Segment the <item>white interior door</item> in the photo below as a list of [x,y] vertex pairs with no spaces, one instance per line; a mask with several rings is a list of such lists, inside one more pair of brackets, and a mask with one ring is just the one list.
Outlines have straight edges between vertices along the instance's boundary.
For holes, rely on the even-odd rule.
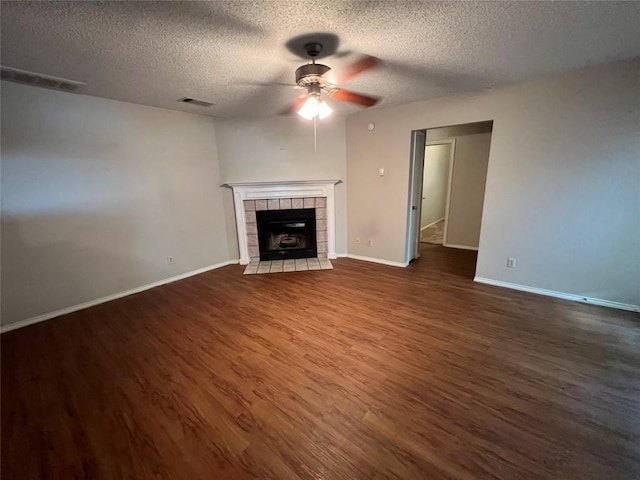
[[412,131],[411,143],[408,208],[406,250],[406,262],[419,258],[419,245],[422,193],[423,173],[426,136],[426,131],[422,130]]

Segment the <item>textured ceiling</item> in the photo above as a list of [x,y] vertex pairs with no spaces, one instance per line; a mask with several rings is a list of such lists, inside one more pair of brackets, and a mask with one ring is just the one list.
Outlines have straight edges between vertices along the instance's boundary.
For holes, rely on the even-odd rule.
[[[1,2],[2,65],[88,82],[82,93],[137,103],[216,116],[273,115],[301,92],[284,87],[260,86],[256,82],[293,82],[293,70],[304,62],[284,46],[292,37],[313,32],[335,33],[340,41],[335,54],[322,60],[336,69],[354,60],[360,52],[382,58],[383,66],[345,84],[346,88],[383,97],[381,105],[391,105],[505,84],[549,74],[640,55],[640,2],[453,2],[257,1],[235,2]],[[207,109],[179,103],[175,100],[187,96],[210,101],[216,105]],[[341,104],[337,110],[346,115],[359,107]]]

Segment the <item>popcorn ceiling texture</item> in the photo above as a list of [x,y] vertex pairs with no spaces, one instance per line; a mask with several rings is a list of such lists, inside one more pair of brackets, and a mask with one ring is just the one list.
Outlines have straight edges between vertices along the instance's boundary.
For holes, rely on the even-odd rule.
[[[314,32],[331,32],[339,36],[338,53],[323,60],[335,69],[352,61],[359,52],[377,56],[385,62],[383,66],[348,83],[345,87],[383,97],[381,105],[392,105],[490,87],[640,55],[640,2],[326,2],[278,1],[252,2],[1,2],[2,65],[88,82],[82,93],[147,105],[224,117],[273,115],[300,92],[289,88],[258,86],[256,82],[293,82],[293,71],[304,62],[285,48],[286,41],[298,35]],[[176,99],[187,96],[209,101],[216,104],[209,109],[178,103]],[[358,107],[342,104],[335,106],[340,114],[358,111]]]

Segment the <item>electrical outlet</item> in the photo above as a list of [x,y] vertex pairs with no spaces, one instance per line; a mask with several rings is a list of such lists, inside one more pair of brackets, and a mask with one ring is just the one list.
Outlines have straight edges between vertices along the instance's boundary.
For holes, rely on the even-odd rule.
[[515,268],[516,264],[516,259],[511,257],[507,259],[507,268]]
[[172,256],[168,256],[167,259],[168,264],[173,264],[174,262],[174,257]]
[[356,237],[355,241],[357,243],[355,244],[360,244],[361,242],[360,237]]
[[368,244],[369,246],[373,246],[373,241],[372,239],[368,239]]

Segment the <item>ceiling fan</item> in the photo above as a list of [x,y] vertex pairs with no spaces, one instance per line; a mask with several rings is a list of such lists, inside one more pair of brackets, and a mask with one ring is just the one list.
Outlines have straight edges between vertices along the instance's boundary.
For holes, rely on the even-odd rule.
[[319,56],[324,46],[318,42],[309,42],[304,45],[304,50],[311,61],[297,69],[295,73],[296,87],[306,89],[307,93],[299,96],[280,113],[286,115],[295,112],[306,119],[313,120],[326,118],[333,110],[321,97],[326,95],[336,100],[368,107],[375,105],[379,100],[379,98],[361,94],[335,86],[349,80],[363,72],[378,66],[381,60],[371,56],[364,56],[338,73],[327,74],[332,70],[327,65],[316,63],[315,58]]

